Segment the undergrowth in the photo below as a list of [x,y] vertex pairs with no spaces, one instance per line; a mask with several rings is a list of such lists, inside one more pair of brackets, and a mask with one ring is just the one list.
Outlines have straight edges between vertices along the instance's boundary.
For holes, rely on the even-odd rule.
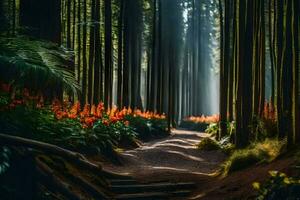
[[255,164],[265,162],[271,162],[281,154],[284,148],[283,148],[286,142],[284,141],[280,141],[276,139],[266,139],[265,141],[254,143],[245,149],[235,150],[229,158],[225,162],[223,166],[223,174],[226,175],[232,172],[247,168],[248,167]]
[[264,183],[253,182],[253,188],[257,190],[259,194],[256,199],[259,200],[265,200],[265,199],[269,200],[286,199],[295,200],[300,198],[300,180],[299,178],[289,177],[284,173],[283,173],[276,171],[271,171],[269,172],[270,176]]
[[221,147],[218,142],[213,139],[212,139],[208,137],[207,138],[203,138],[200,142],[197,147],[198,147],[199,150],[211,151],[214,150],[220,150],[221,148]]

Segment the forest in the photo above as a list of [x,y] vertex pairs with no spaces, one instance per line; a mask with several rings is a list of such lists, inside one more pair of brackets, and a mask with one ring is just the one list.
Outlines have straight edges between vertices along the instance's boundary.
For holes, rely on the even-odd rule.
[[294,0],[0,0],[0,200],[146,200],[229,199],[295,200],[300,198],[300,34],[300,0]]

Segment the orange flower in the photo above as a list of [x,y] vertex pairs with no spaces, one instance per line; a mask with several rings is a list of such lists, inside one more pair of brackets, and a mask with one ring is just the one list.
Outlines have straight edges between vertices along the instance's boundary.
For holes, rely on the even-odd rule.
[[91,109],[91,113],[90,114],[94,116],[97,116],[97,112],[96,107],[95,105],[92,105]]
[[80,103],[78,102],[76,102],[72,107],[70,111],[71,114],[73,114],[77,115],[80,111]]
[[85,105],[83,110],[80,114],[81,117],[85,117],[90,115],[90,106],[91,105],[87,104]]
[[68,113],[68,118],[73,119],[77,118],[77,115],[76,114]]
[[114,116],[112,116],[111,118],[110,116],[110,121],[113,123],[117,123],[115,122],[119,121],[119,118]]
[[101,102],[97,105],[97,110],[96,110],[98,118],[99,117],[103,116],[102,115],[103,110],[104,112],[104,104],[105,103]]
[[211,116],[207,116],[201,115],[203,116],[191,116],[185,119],[187,121],[189,121],[197,123],[215,123],[219,122],[219,115],[215,115],[217,114]]
[[59,111],[55,113],[57,114],[55,115],[58,120],[59,120],[68,116],[67,112],[63,111]]
[[93,125],[96,120],[96,118],[94,117],[87,117],[86,119],[85,117],[84,123],[89,127],[93,126]]
[[103,120],[103,122],[102,122],[105,126],[109,126],[109,121],[107,120]]

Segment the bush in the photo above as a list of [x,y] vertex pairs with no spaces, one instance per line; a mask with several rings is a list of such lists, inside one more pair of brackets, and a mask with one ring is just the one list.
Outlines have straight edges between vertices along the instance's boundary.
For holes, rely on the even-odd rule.
[[300,198],[300,180],[290,177],[289,178],[286,174],[275,171],[270,171],[270,177],[266,182],[261,185],[261,184],[257,182],[253,183],[253,185],[254,189],[258,190],[259,194],[257,197],[258,200],[271,200],[284,199],[295,200]]
[[130,115],[126,115],[125,118],[129,123],[129,124],[133,129],[136,133],[136,135],[138,139],[146,141],[152,138],[154,138],[163,137],[168,135],[167,126],[167,121],[164,119],[149,119],[138,116]]
[[203,138],[198,145],[198,149],[203,150],[209,151],[216,150],[220,150],[221,148],[217,141],[215,141],[215,140],[208,137],[207,138]]
[[269,162],[273,160],[277,157],[279,156],[282,151],[285,141],[272,140],[268,139],[263,142],[251,144],[248,148],[234,151],[233,153],[224,164],[224,175],[225,175],[232,172],[246,168],[254,164],[261,162]]

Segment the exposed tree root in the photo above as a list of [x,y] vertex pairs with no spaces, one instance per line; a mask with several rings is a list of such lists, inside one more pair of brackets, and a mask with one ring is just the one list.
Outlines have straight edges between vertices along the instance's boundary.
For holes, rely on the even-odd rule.
[[43,151],[43,152],[60,156],[67,160],[76,164],[83,167],[96,172],[102,171],[102,167],[93,163],[92,163],[85,158],[82,154],[65,149],[58,146],[46,143],[20,137],[7,135],[3,134],[0,134],[0,143],[4,145],[20,146],[27,147]]
[[60,193],[68,199],[77,200],[83,200],[84,198],[78,194],[77,194],[71,190],[70,185],[64,182],[56,176],[54,175],[54,171],[48,167],[48,166],[41,162],[37,160],[37,172],[39,179],[43,184],[44,185],[48,187],[46,188],[50,188]]

